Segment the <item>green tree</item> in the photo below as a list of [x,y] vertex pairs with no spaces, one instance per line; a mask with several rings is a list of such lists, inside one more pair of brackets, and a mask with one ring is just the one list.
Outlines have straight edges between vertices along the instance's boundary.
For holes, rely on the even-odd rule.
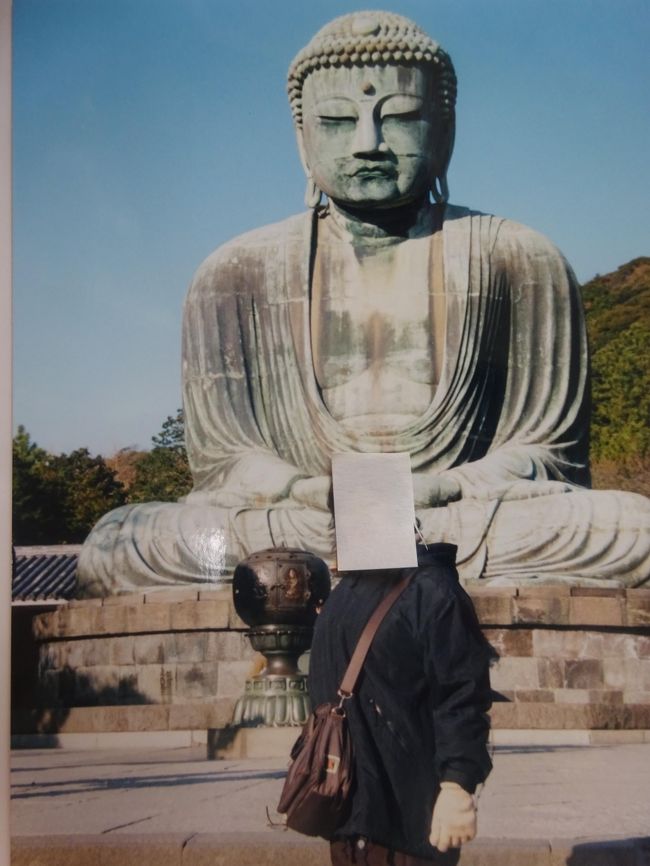
[[32,442],[24,427],[20,426],[13,441],[13,541],[17,545],[75,543],[82,542],[94,524],[103,514],[125,502],[124,488],[100,455],[93,457],[85,447],[66,454],[52,455]]
[[181,454],[185,455],[184,415],[183,409],[179,408],[175,416],[168,416],[163,423],[160,433],[153,436],[152,441],[155,447],[171,449]]
[[184,441],[184,421],[183,410],[179,408],[175,416],[168,416],[160,432],[152,437],[153,448],[138,459],[135,465],[135,478],[128,491],[129,502],[164,501],[176,501],[191,491],[192,481]]
[[60,492],[56,473],[52,472],[49,465],[51,455],[32,441],[24,426],[20,425],[13,440],[13,472],[12,483],[13,539],[15,544],[39,544],[52,543],[50,539],[57,536],[61,523],[59,510]]
[[118,451],[106,459],[106,465],[115,472],[116,477],[123,485],[127,492],[134,482],[137,462],[147,453],[143,450],[137,450],[128,446],[118,450]]
[[102,456],[92,456],[86,448],[79,448],[69,454],[62,454],[51,458],[51,468],[58,477],[60,488],[63,493],[62,501],[63,523],[62,541],[69,543],[78,543],[83,541],[97,520],[107,512],[125,503],[126,499],[124,487],[117,479],[114,471],[109,468]]

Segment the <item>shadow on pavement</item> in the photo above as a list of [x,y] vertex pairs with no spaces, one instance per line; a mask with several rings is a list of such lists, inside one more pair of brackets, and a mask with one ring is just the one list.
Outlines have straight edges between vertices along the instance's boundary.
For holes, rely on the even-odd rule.
[[206,772],[189,775],[136,776],[112,778],[45,782],[12,785],[12,800],[56,797],[91,793],[101,791],[178,787],[218,782],[255,781],[267,779],[271,780],[282,779],[286,774],[284,770],[258,772]]
[[[20,743],[20,734],[44,734],[42,747],[56,748],[59,744],[58,734],[69,716],[71,707],[119,706],[148,704],[152,701],[138,689],[135,675],[122,676],[114,685],[98,688],[91,677],[78,671],[67,665],[60,669],[48,669],[48,659],[39,662],[33,689],[33,706],[22,695],[12,695],[12,735],[16,735],[17,745],[13,748],[24,748]],[[31,700],[32,691],[27,693]]]
[[650,836],[633,838],[581,843],[574,845],[566,861],[566,866],[650,866]]

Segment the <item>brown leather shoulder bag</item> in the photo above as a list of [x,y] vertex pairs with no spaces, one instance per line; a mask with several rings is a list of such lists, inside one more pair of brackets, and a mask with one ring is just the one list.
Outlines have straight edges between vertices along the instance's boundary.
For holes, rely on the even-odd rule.
[[324,703],[315,708],[291,751],[291,760],[277,810],[286,816],[286,825],[297,832],[311,836],[320,836],[329,839],[348,817],[353,787],[353,752],[344,705],[353,695],[366,656],[381,622],[413,577],[415,569],[401,579],[378,605],[363,630],[339,688],[340,703]]

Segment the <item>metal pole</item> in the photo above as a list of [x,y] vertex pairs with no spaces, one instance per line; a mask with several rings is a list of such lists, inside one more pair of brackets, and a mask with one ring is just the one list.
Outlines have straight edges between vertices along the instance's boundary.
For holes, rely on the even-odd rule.
[[9,771],[10,717],[11,625],[11,539],[12,416],[11,407],[12,363],[12,345],[11,334],[12,312],[11,279],[12,274],[11,251],[12,245],[11,212],[11,83],[12,26],[11,0],[0,0],[0,288],[0,588],[0,687],[2,695],[0,708],[0,864],[10,864],[10,826],[9,815],[10,793]]

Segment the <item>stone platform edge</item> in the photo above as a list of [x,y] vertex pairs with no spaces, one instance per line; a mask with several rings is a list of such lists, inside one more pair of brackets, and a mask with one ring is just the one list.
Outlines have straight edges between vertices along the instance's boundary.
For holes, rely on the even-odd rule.
[[[229,586],[214,589],[176,588],[101,599],[72,601],[51,612],[35,615],[32,626],[38,647],[38,700],[12,710],[13,734],[40,734],[207,730],[227,728],[246,679],[264,662],[254,653],[245,635],[247,628],[235,611]],[[650,730],[650,590],[552,585],[497,587],[479,583],[468,587],[484,632],[501,657],[490,673],[495,696],[490,720],[496,729]]]
[[[12,750],[31,749],[106,750],[115,749],[152,749],[204,748],[208,757],[219,757],[214,745],[222,731],[212,729],[204,730],[144,731],[136,732],[122,731],[38,734],[15,734],[11,736],[10,744]],[[545,729],[491,729],[490,742],[493,747],[513,747],[526,748],[570,746],[650,744],[650,729],[619,730]],[[282,731],[272,755],[266,748],[263,757],[272,757],[286,758],[299,732],[298,728],[272,729]],[[249,749],[248,736],[243,743],[237,743],[237,759],[249,759],[257,756],[258,748]],[[249,734],[257,729],[244,729]]]
[[[322,840],[315,840],[280,830],[271,830],[254,834],[127,834],[22,836],[12,838],[11,866],[137,866],[262,866],[330,866],[328,844]],[[646,866],[650,861],[650,837],[588,841],[583,839],[531,840],[478,839],[462,849],[459,866]]]
[[[247,626],[235,613],[230,586],[216,589],[203,590],[180,588],[117,596],[101,599],[73,600],[53,611],[37,615],[34,619],[34,635],[37,640],[77,637],[174,631],[195,631],[216,629],[247,630]],[[644,629],[650,627],[650,588],[628,589],[548,585],[520,587],[494,587],[477,581],[465,586],[473,602],[482,626],[540,626]]]

